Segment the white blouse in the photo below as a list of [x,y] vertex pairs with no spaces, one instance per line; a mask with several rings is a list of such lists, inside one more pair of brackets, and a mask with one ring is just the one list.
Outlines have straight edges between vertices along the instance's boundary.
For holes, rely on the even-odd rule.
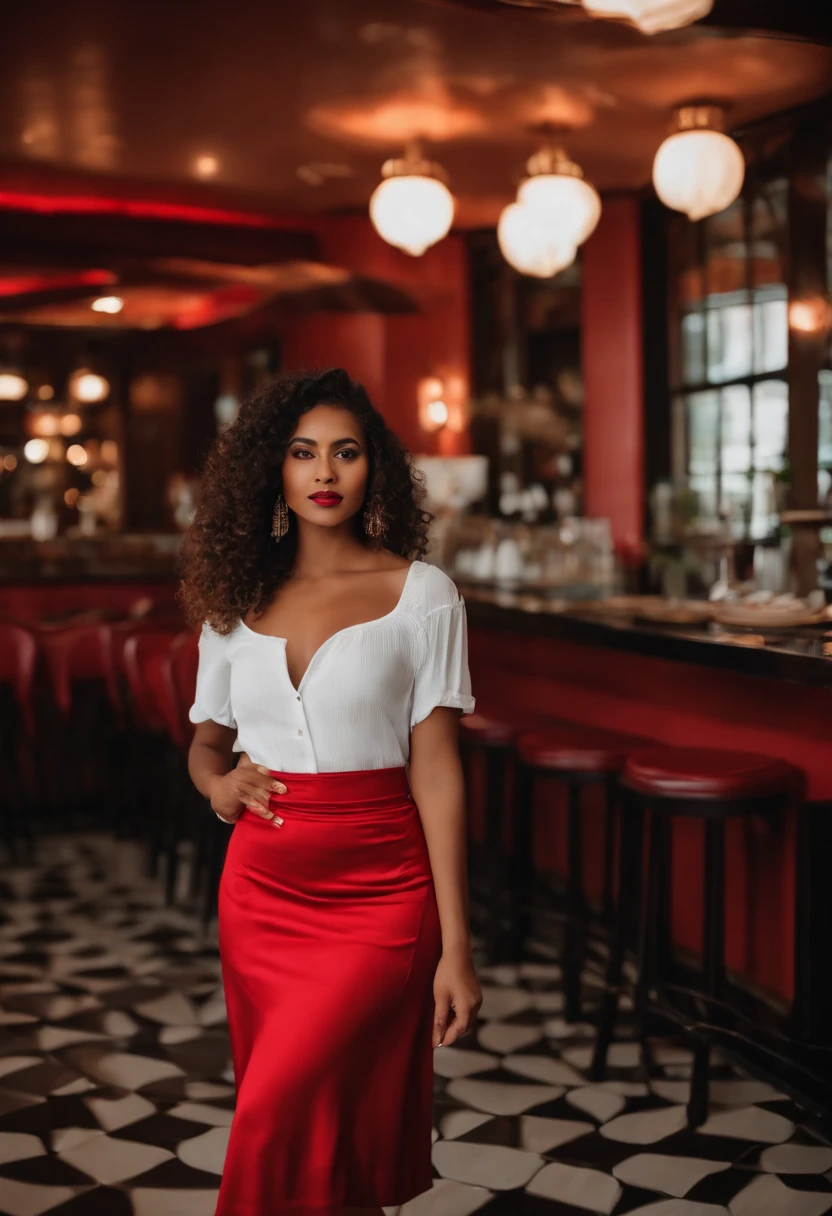
[[418,560],[411,563],[398,604],[385,616],[338,630],[316,650],[297,688],[291,682],[286,661],[286,639],[257,633],[240,621],[230,634],[220,635],[204,623],[200,639],[196,695],[188,716],[195,724],[209,719],[238,731],[233,750],[246,752],[253,761],[277,772],[335,772],[403,766],[409,761],[410,730],[438,705],[456,707],[469,714],[474,708],[467,654],[467,621],[464,601],[450,578],[437,567]]

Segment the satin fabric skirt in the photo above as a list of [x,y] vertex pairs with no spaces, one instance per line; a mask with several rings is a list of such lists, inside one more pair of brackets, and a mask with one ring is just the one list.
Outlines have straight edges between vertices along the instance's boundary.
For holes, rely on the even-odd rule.
[[433,979],[441,951],[440,926],[426,842],[404,767],[336,773],[272,773],[289,791],[272,797],[271,807],[284,821],[282,827],[244,810],[232,831],[219,889],[219,941],[237,1098],[215,1216],[339,1216],[345,1207],[377,1208],[401,1204],[432,1187]]

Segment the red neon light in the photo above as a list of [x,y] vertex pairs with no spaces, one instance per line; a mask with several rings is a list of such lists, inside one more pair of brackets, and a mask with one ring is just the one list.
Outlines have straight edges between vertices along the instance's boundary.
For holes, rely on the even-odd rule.
[[286,223],[261,214],[147,200],[75,196],[58,196],[0,191],[0,208],[26,211],[43,215],[67,214],[86,215],[112,215],[132,218],[243,226],[262,228],[285,228]]
[[32,276],[0,279],[0,297],[34,294],[47,291],[76,287],[109,285],[117,281],[117,276],[106,270],[91,270],[72,274]]

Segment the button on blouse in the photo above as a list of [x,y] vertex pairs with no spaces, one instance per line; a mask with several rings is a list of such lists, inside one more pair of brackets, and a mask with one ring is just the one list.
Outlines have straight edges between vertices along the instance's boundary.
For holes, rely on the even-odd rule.
[[246,752],[254,762],[280,772],[329,772],[396,767],[408,763],[410,730],[440,704],[471,713],[475,706],[468,669],[466,606],[451,579],[437,567],[415,560],[410,567],[400,599],[390,614],[338,630],[316,650],[297,688],[291,682],[286,661],[286,639],[256,633],[240,621],[230,634],[219,635],[205,622],[199,641],[199,662],[195,699],[188,716],[193,723],[211,720],[237,730],[234,750]]

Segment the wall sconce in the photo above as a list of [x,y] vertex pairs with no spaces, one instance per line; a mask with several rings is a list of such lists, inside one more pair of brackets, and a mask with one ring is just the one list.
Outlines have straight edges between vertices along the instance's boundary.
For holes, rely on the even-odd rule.
[[791,330],[808,335],[816,335],[824,332],[832,326],[832,307],[822,295],[793,299],[788,306],[788,323]]
[[437,377],[426,377],[419,381],[418,390],[418,416],[420,428],[427,432],[437,431],[447,424],[449,416],[449,411],[446,398],[444,381]]

